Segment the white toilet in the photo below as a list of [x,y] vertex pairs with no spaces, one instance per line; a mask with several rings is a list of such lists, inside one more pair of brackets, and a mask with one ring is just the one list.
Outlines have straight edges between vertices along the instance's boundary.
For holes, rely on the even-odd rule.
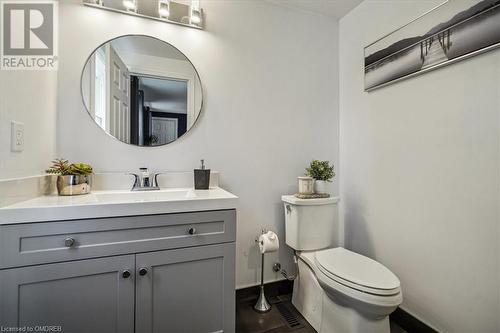
[[322,333],[371,332],[390,333],[388,316],[403,302],[399,279],[388,269],[374,260],[340,247],[333,247],[337,236],[338,219],[337,206],[339,198],[335,197],[322,199],[300,199],[285,194],[282,198],[285,206],[285,214],[286,244],[297,252],[299,273],[294,283],[292,302],[315,330]]

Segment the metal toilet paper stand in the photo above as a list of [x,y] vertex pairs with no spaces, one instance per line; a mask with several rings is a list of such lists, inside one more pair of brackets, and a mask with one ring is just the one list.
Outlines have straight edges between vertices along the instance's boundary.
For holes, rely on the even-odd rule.
[[[254,310],[255,310],[262,313],[267,312],[271,310],[271,306],[267,300],[265,295],[264,286],[264,253],[262,253],[261,256],[261,277],[260,290],[259,297],[256,304],[254,306]],[[262,230],[262,234],[267,233],[267,230]],[[256,239],[256,243],[260,242],[258,241],[260,240]]]

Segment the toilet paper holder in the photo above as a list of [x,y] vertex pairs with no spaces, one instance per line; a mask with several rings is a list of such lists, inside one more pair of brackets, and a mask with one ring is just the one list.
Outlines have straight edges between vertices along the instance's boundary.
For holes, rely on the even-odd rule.
[[[261,254],[261,277],[260,290],[259,297],[256,304],[254,305],[254,309],[258,312],[267,312],[271,310],[271,306],[267,300],[265,295],[264,286],[264,258],[265,250]],[[296,269],[296,275],[289,275],[285,269],[282,269],[281,264],[278,262],[273,264],[273,271],[277,273],[279,272],[283,276],[289,281],[295,280],[298,275],[298,261],[296,252],[294,251],[293,257]],[[255,243],[259,244],[259,247],[265,243],[260,240],[260,236],[269,232],[266,228],[261,230],[261,235],[255,239]],[[277,241],[279,242],[276,235],[274,235]],[[271,250],[276,251],[277,249]]]
[[[255,305],[254,306],[254,310],[261,313],[267,312],[271,310],[271,305],[267,300],[265,295],[264,286],[264,253],[261,253],[261,279],[259,296],[257,301]],[[266,233],[269,231],[266,229],[262,229],[261,231],[261,235]],[[260,236],[255,239],[255,243],[259,244],[260,242],[259,240]]]
[[259,243],[259,241],[260,235],[263,235],[261,234],[265,234],[270,230],[264,229],[262,229],[260,234],[259,237],[258,235],[255,239],[255,243]]

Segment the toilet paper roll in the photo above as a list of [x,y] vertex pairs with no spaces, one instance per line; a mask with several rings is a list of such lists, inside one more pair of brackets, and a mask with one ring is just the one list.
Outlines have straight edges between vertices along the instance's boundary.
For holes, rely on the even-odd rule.
[[263,255],[263,253],[274,252],[278,250],[279,248],[279,240],[277,235],[273,231],[269,231],[266,233],[262,234],[259,238],[259,245],[260,251]]

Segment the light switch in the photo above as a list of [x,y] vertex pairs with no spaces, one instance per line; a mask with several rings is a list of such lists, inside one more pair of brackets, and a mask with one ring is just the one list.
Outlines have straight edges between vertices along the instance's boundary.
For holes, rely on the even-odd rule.
[[24,124],[19,122],[13,121],[11,123],[11,151],[14,152],[20,152],[24,150]]

